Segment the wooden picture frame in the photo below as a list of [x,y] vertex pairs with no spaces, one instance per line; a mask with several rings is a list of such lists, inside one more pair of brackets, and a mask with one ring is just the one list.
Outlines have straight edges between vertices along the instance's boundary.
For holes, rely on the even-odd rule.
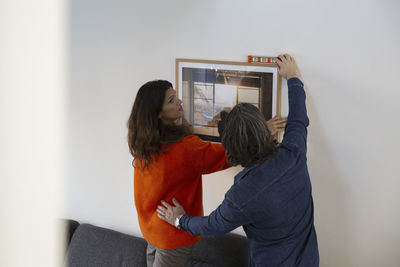
[[[222,61],[187,59],[178,58],[176,61],[176,89],[179,97],[183,102],[183,107],[186,119],[194,128],[194,133],[203,139],[216,142],[220,142],[217,125],[220,116],[220,112],[224,110],[228,111],[236,104],[245,102],[253,104],[260,109],[266,120],[281,114],[281,78],[278,73],[278,69],[275,63],[253,63]],[[277,136],[278,142],[281,137]]]

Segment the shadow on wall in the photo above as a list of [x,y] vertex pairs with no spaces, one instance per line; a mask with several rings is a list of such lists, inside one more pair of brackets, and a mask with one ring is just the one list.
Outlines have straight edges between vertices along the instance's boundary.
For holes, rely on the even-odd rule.
[[307,106],[310,119],[310,123],[308,141],[308,164],[310,176],[312,181],[315,213],[315,225],[319,244],[320,262],[321,266],[327,267],[348,266],[354,266],[351,253],[351,248],[354,247],[352,241],[352,232],[350,228],[350,221],[351,203],[349,199],[349,194],[344,181],[341,175],[339,166],[335,165],[335,159],[329,145],[327,137],[324,128],[319,119],[317,110],[313,103],[312,97],[307,93]]

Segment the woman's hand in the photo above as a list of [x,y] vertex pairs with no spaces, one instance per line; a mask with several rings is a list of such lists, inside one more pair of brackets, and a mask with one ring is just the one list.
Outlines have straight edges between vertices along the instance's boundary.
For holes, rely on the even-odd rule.
[[285,126],[286,126],[287,118],[282,118],[279,116],[274,116],[274,117],[267,121],[267,126],[271,134],[271,135],[276,136],[277,133],[284,130]]
[[287,54],[283,54],[285,55],[279,55],[278,58],[277,62],[278,68],[278,73],[287,80],[288,80],[295,77],[301,79],[301,77],[300,72],[294,58]]
[[174,197],[172,201],[175,206],[169,205],[166,201],[162,200],[161,203],[163,205],[158,205],[157,208],[158,217],[163,220],[174,226],[175,226],[175,219],[182,215],[186,213],[184,209]]

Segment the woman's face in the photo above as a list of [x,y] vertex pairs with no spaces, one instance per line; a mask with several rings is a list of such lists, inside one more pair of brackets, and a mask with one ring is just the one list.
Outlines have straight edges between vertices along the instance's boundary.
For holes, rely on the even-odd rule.
[[181,118],[184,116],[184,112],[182,106],[182,101],[176,97],[176,92],[173,88],[169,88],[166,92],[161,112],[160,111],[159,117],[164,123],[169,124],[175,123],[176,120]]

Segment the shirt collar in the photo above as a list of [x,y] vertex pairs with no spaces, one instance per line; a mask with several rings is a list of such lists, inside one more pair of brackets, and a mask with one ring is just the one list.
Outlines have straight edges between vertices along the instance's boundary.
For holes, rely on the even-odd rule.
[[234,177],[234,183],[237,183],[245,177],[247,173],[251,171],[253,169],[259,164],[256,163],[254,164],[252,164],[246,167],[241,171]]

